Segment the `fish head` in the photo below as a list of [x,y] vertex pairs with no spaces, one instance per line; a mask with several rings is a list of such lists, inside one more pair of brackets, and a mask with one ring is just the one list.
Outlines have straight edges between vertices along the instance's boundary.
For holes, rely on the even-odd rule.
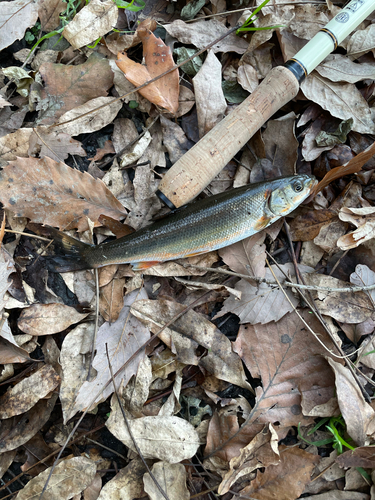
[[284,216],[290,213],[308,197],[312,190],[318,182],[314,176],[303,174],[291,177],[280,179],[280,183],[273,189],[268,200],[268,207],[273,214],[277,216]]

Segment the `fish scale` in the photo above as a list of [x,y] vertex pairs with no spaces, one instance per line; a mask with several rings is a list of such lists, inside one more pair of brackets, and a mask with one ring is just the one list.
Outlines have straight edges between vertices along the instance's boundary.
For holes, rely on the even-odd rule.
[[54,238],[57,245],[63,247],[65,255],[61,257],[54,257],[56,271],[63,271],[75,269],[94,268],[117,263],[131,263],[135,269],[144,269],[156,263],[199,254],[218,249],[241,240],[263,229],[290,212],[308,196],[316,182],[314,176],[298,175],[271,180],[237,188],[195,202],[136,232],[113,241],[95,246],[84,244],[55,230]]

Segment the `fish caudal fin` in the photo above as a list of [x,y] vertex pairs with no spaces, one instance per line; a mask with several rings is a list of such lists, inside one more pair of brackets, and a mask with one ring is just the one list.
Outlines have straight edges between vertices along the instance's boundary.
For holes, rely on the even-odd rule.
[[88,269],[93,267],[90,263],[88,257],[89,252],[93,245],[89,245],[69,236],[58,230],[49,226],[45,226],[37,230],[38,233],[50,238],[54,241],[47,247],[47,260],[49,270],[53,272],[64,272]]

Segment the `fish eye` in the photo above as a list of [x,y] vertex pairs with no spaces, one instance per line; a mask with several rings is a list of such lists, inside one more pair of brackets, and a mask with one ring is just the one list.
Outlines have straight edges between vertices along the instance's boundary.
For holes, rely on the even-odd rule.
[[300,181],[296,181],[293,186],[294,191],[299,192],[301,192],[303,190],[303,186],[301,182]]

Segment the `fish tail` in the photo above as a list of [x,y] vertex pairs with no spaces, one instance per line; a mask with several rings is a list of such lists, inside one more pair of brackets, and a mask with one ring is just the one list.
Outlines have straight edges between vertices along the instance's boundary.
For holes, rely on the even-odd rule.
[[82,242],[54,228],[47,226],[45,226],[37,231],[37,232],[54,240],[48,247],[47,252],[47,261],[49,270],[53,272],[64,272],[88,269],[94,267],[90,262],[90,251],[94,246]]

